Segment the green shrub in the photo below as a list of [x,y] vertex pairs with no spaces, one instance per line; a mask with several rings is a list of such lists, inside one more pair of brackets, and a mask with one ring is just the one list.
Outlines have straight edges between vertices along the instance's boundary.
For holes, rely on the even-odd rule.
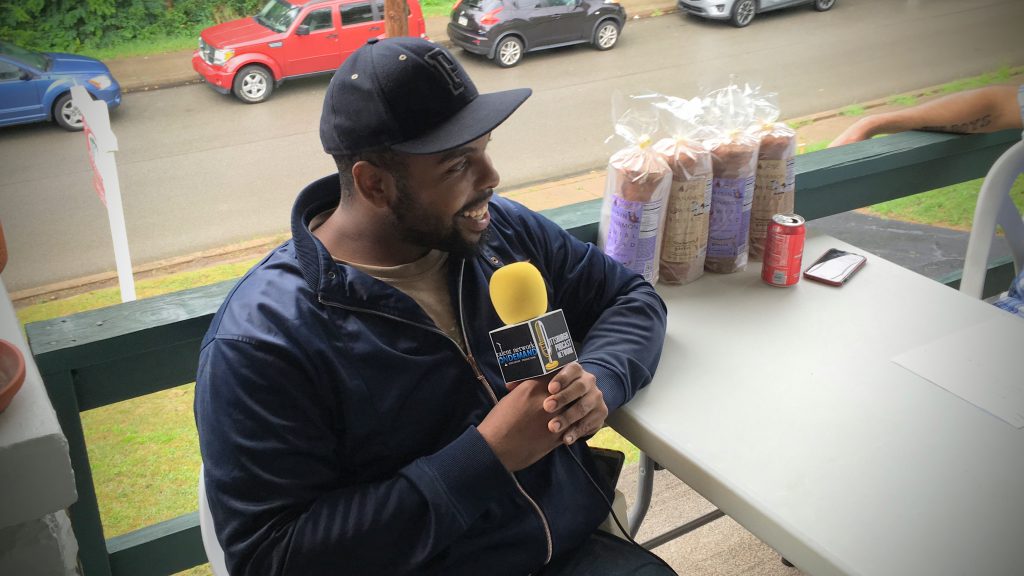
[[115,46],[127,42],[196,33],[203,27],[243,15],[255,14],[264,0],[61,0],[47,2],[43,0],[23,0],[19,2],[0,2],[0,37],[29,48],[47,51],[77,52],[87,48]]

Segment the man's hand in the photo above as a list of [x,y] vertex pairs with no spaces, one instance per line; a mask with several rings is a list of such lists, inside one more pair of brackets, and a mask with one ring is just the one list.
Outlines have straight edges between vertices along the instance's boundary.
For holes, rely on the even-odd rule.
[[876,134],[875,129],[876,117],[866,117],[860,119],[845,130],[828,145],[829,148],[840,146],[869,139]]
[[538,461],[561,443],[571,445],[580,438],[597,432],[603,425],[609,411],[594,375],[584,370],[577,361],[567,365],[552,377],[514,382],[507,385],[510,393],[501,399],[477,428],[503,465],[513,473]]
[[569,446],[580,438],[597,432],[604,424],[609,412],[601,391],[597,386],[596,377],[582,368],[578,361],[567,365],[555,375],[548,384],[547,389],[551,395],[544,402],[544,411],[557,416],[548,422],[548,428],[551,432],[561,434],[562,441]]
[[562,435],[549,430],[550,414],[545,411],[544,403],[549,397],[547,387],[547,377],[539,380],[526,380],[509,385],[510,393],[502,398],[478,426],[478,430],[500,461],[509,471],[514,472],[527,467],[542,458],[562,442]]

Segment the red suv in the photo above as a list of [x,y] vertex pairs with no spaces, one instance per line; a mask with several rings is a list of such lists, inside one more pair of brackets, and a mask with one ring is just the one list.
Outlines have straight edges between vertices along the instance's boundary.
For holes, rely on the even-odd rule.
[[[227,22],[202,30],[198,49],[192,56],[192,67],[217,91],[226,94],[230,91],[245,103],[259,103],[269,98],[274,88],[286,79],[335,71],[349,55],[371,38],[384,36],[384,0],[270,0],[256,17]],[[408,35],[425,37],[425,26],[421,8],[416,0],[408,0]]]

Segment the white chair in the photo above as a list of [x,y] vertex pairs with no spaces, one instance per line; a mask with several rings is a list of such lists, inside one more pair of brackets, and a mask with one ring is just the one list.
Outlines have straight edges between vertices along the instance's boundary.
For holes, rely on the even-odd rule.
[[621,531],[613,518],[613,515],[618,518],[626,530],[630,530],[628,523],[628,514],[625,496],[620,490],[615,489],[612,510],[603,522],[598,529],[607,533],[625,540],[630,537]]
[[199,476],[198,489],[198,500],[200,527],[204,547],[212,572],[214,576],[230,576],[225,563],[223,551],[216,537],[213,520],[206,496],[203,468],[201,467]]
[[1024,267],[1024,223],[1008,192],[1020,173],[1024,172],[1024,141],[1011,147],[998,158],[986,176],[978,197],[968,244],[959,291],[979,299],[982,295],[990,251],[995,234],[997,224],[1002,227],[1013,257],[1016,274]]

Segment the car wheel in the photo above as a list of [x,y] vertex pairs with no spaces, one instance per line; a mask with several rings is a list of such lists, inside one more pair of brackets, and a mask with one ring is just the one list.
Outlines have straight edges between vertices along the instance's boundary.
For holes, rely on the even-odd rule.
[[831,9],[835,4],[836,0],[815,0],[813,4],[813,8],[818,11],[827,11]]
[[613,21],[608,20],[602,23],[595,32],[593,43],[598,50],[608,50],[612,48],[616,45],[619,35],[619,26]]
[[53,108],[53,116],[57,124],[62,128],[69,131],[82,131],[84,126],[82,114],[72,101],[72,97],[70,92],[62,95],[55,102]]
[[739,28],[746,27],[753,19],[756,13],[756,5],[754,0],[737,0],[734,5],[731,17],[731,22],[734,26]]
[[495,61],[500,67],[507,68],[515,66],[521,61],[523,54],[523,42],[514,36],[510,36],[501,40],[495,52]]
[[259,103],[268,99],[273,92],[273,78],[265,68],[255,65],[243,67],[236,76],[233,83],[233,93],[242,101],[249,104]]

